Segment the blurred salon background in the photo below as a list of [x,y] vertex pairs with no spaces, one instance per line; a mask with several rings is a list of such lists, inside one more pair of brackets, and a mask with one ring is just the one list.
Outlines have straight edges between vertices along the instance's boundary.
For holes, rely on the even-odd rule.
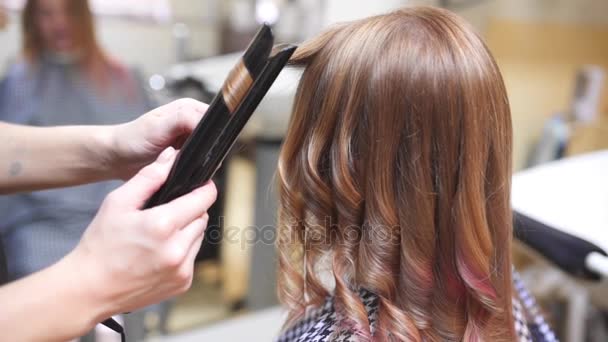
[[[433,5],[451,9],[469,21],[485,39],[503,72],[512,109],[514,136],[513,208],[532,220],[516,223],[515,265],[562,341],[608,341],[608,180],[608,0],[137,0],[0,0],[0,120],[34,125],[99,124],[126,121],[174,98],[190,97],[209,102],[261,23],[272,24],[278,42],[301,42],[333,23],[372,15],[411,5]],[[273,186],[275,166],[298,80],[298,71],[285,69],[267,95],[214,179],[221,193],[213,208],[204,246],[200,251],[193,288],[183,296],[122,317],[129,341],[268,341],[277,336],[284,318],[275,295],[274,229],[276,202]],[[116,182],[104,183],[0,198],[0,230],[6,245],[11,276],[16,279],[50,265],[74,247],[107,192],[117,186]],[[118,341],[115,333],[100,327],[81,341]]]

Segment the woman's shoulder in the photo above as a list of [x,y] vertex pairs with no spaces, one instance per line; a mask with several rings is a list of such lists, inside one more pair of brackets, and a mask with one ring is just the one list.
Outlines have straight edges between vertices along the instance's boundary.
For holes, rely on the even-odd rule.
[[[335,309],[333,296],[328,296],[323,306],[312,310],[302,319],[286,330],[277,340],[277,342],[302,342],[313,341],[318,342],[333,341],[352,342],[357,341],[356,335],[351,331],[340,329],[337,315]],[[536,324],[541,317],[538,312],[530,312],[527,302],[523,303],[519,294],[513,298],[513,313],[517,342],[551,342],[556,341],[555,336],[545,324],[540,330]],[[378,309],[378,297],[370,291],[363,289],[359,291],[359,296],[367,311],[372,335],[374,334]]]
[[24,81],[31,77],[33,69],[32,64],[26,60],[22,58],[18,58],[8,62],[6,67],[3,79],[5,82]]
[[128,64],[114,57],[110,56],[104,56],[104,64],[106,69],[109,73],[115,80],[126,81],[124,80],[134,81],[138,81],[142,79],[142,73],[139,67],[134,65]]
[[[304,342],[311,341],[320,342],[329,341],[352,342],[358,341],[354,332],[339,328],[338,317],[334,305],[334,296],[328,296],[322,306],[311,310],[299,321],[286,330],[277,340],[277,342]],[[367,311],[372,331],[375,324],[375,318],[377,315],[378,297],[371,292],[364,289],[359,290],[359,296]]]
[[150,91],[144,78],[144,73],[140,67],[132,65],[124,64],[114,59],[108,64],[110,71],[110,82],[112,82],[115,89],[120,91],[123,95],[127,94],[129,99],[128,103],[132,106],[135,102],[142,107],[137,109],[146,111],[155,108],[157,104],[151,96]]
[[37,81],[36,80],[36,73],[34,67],[28,62],[24,60],[16,60],[7,66],[6,70],[0,82],[0,120],[21,123],[25,123],[30,115],[34,110],[36,100],[35,93]]

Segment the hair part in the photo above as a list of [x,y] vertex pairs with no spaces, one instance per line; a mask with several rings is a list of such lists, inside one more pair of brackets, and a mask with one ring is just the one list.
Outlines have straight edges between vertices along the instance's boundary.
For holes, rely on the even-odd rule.
[[[511,211],[510,207],[511,139],[510,110],[503,81],[495,61],[482,41],[465,21],[449,11],[428,7],[410,7],[390,13],[334,26],[301,46],[291,59],[291,64],[305,68],[296,95],[291,121],[278,165],[279,193],[278,286],[279,298],[290,310],[289,323],[301,318],[307,308],[320,305],[330,291],[320,280],[316,271],[325,256],[329,256],[335,283],[334,296],[342,326],[355,332],[365,340],[442,341],[513,341],[514,333],[511,305]],[[360,287],[372,291],[379,297],[379,314],[373,338],[366,311],[358,295]]]

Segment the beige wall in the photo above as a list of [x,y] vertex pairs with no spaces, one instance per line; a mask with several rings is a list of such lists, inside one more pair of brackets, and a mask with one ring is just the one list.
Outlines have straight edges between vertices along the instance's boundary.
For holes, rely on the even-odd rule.
[[[489,22],[494,19],[503,19],[519,21],[534,22],[573,23],[571,24],[584,23],[587,25],[608,24],[608,1],[604,0],[488,0],[477,5],[458,12],[482,32],[487,30]],[[413,1],[415,2],[436,3],[436,1]]]
[[[488,0],[479,4],[458,12],[474,26],[486,39],[489,46],[496,58],[503,74],[511,104],[514,130],[514,166],[516,170],[522,168],[530,150],[539,137],[546,119],[551,115],[568,109],[574,89],[574,79],[577,69],[583,64],[595,64],[602,65],[608,73],[608,0]],[[410,4],[435,4],[439,1],[427,0],[411,0]],[[602,109],[605,114],[608,110],[605,99]],[[604,99],[608,98],[608,86],[605,86]]]
[[[543,124],[550,115],[568,110],[574,89],[574,77],[579,67],[586,64],[602,65],[608,73],[608,0],[494,0],[461,12],[464,17],[475,25],[486,38],[488,44],[496,58],[504,76],[511,104],[514,129],[514,165],[517,170],[523,167],[530,149],[537,140],[542,131]],[[608,110],[605,99],[601,109],[605,114]],[[608,98],[608,87],[604,87],[604,98]]]
[[[600,65],[608,72],[608,25],[589,25],[581,23],[547,23],[501,20],[492,20],[489,25],[487,33],[488,44],[496,57],[505,79],[512,109],[515,142],[514,147],[515,168],[523,167],[527,152],[537,139],[547,118],[557,112],[566,112],[569,108],[574,90],[574,78],[581,65],[590,64]],[[604,86],[603,98],[608,98],[608,87]],[[606,113],[606,107],[602,105],[601,110]]]

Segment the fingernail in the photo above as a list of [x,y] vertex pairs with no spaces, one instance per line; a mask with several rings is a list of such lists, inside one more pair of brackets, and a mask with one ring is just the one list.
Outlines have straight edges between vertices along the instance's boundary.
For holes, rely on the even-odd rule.
[[157,160],[160,163],[165,163],[171,160],[175,152],[175,150],[174,148],[170,146],[171,147],[166,148],[159,156]]

